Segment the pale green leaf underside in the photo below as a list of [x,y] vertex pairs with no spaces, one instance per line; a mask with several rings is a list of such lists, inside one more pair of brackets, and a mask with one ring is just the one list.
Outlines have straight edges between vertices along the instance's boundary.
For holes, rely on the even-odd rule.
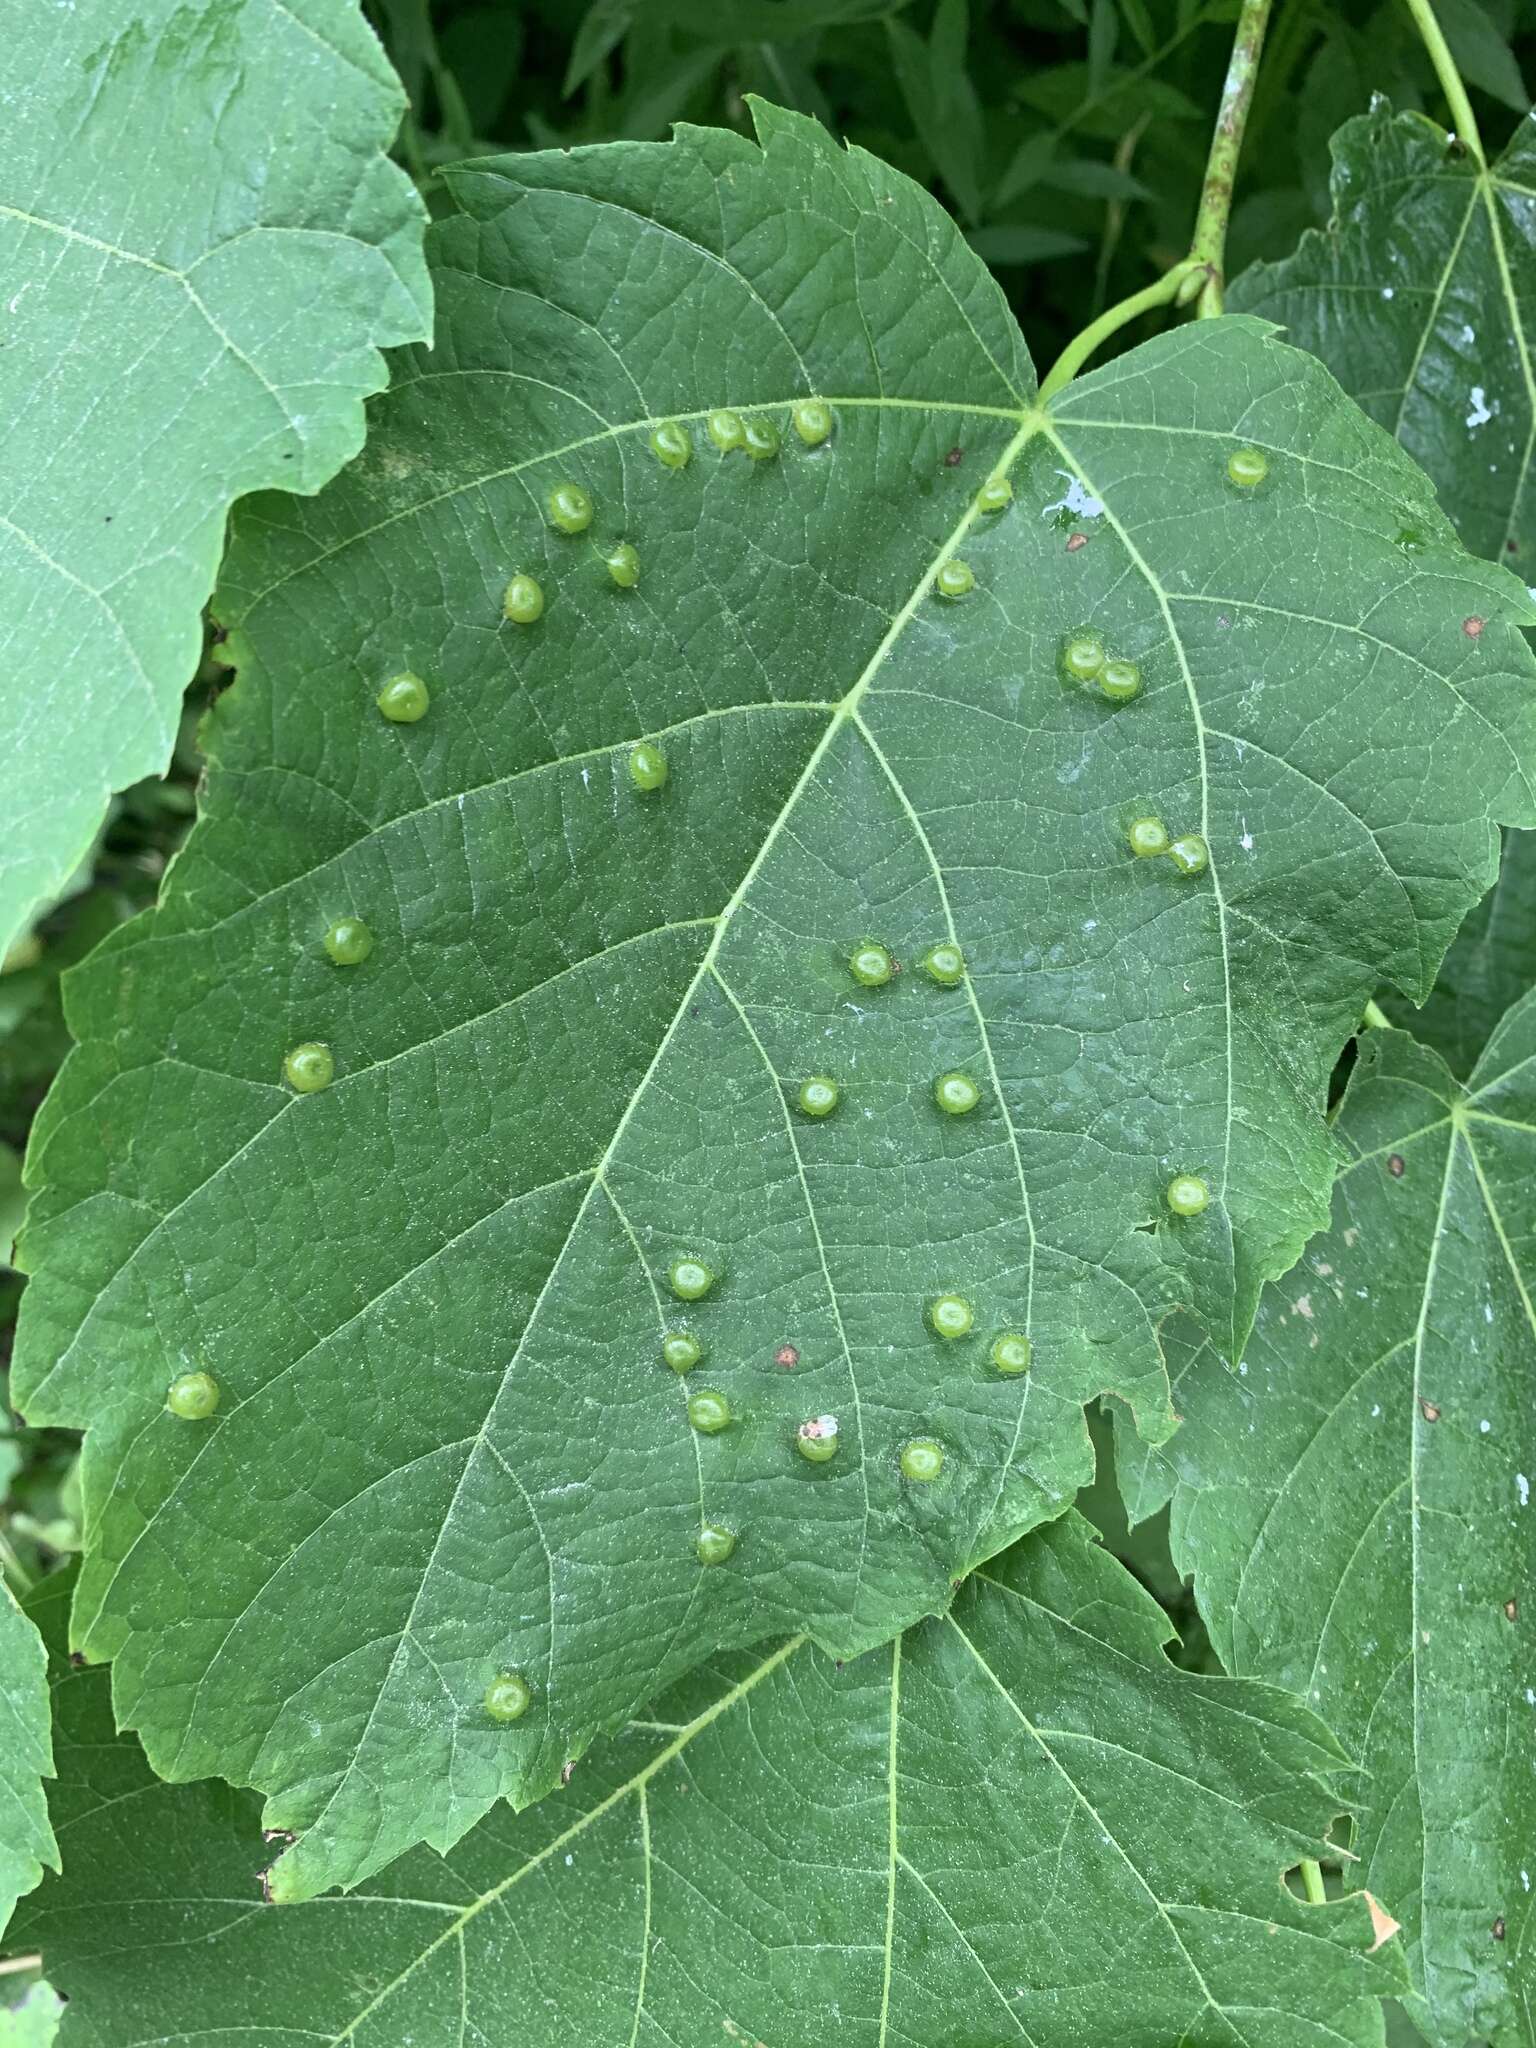
[[[799,1629],[850,1655],[947,1603],[955,1577],[1061,1507],[1093,1470],[1081,1402],[1115,1389],[1154,1438],[1171,1427],[1157,1324],[1182,1302],[1235,1354],[1263,1278],[1288,1266],[1325,1213],[1336,1153],[1319,1113],[1330,1062],[1379,976],[1422,994],[1459,919],[1492,878],[1495,817],[1528,819],[1534,668],[1516,623],[1536,616],[1518,583],[1461,554],[1416,471],[1311,362],[1250,321],[1207,322],[1167,336],[1035,410],[1029,362],[997,289],[932,202],[877,162],[768,111],[763,150],[730,135],[527,158],[457,176],[465,215],[436,231],[439,345],[402,365],[359,462],[312,506],[269,499],[244,516],[223,599],[242,673],[212,716],[206,813],[155,916],[116,936],[72,986],[79,1051],[41,1124],[18,1394],[30,1419],[84,1422],[90,1545],[74,1623],[161,1772],[258,1784],[298,1843],[275,1880],[290,1897],[363,1876],[421,1837],[447,1847],[498,1797],[535,1798],[587,1744],[712,1651]],[[657,1346],[668,1321],[692,1323],[738,1424],[696,1439]],[[1143,694],[1121,708],[1060,679],[1061,641],[1085,621],[1142,668]],[[716,454],[702,416],[721,401],[757,407],[787,433],[776,461]],[[1129,856],[1124,827],[1145,810],[1210,841],[1208,874]],[[166,1380],[184,1366],[213,1371],[225,1390],[216,1424],[190,1428],[161,1412]],[[406,665],[431,682],[428,716],[392,727],[373,708],[380,682]],[[287,1047],[329,1042],[336,1084],[297,1100],[277,1080]],[[535,1709],[509,1730],[480,1713],[486,1681],[511,1666],[535,1685]],[[572,478],[594,495],[594,527],[573,540],[545,524],[545,491]],[[945,1347],[924,1326],[924,1301],[954,1288],[975,1304],[974,1336]],[[669,1261],[697,1251],[725,1277],[691,1312],[666,1296]],[[364,967],[331,968],[320,937],[348,911],[377,935]],[[549,603],[533,629],[500,619],[508,574],[536,571]],[[788,428],[789,400],[812,391],[834,406],[831,440],[807,450]],[[887,943],[905,971],[867,992],[845,964],[861,938]],[[930,1089],[946,1069],[969,1071],[984,1099],[971,1117],[942,1117]],[[638,795],[626,752],[648,734],[670,753],[666,790]],[[797,1458],[795,1426],[830,1413],[842,1432],[834,1465]],[[801,1078],[837,1077],[842,1106],[815,1125],[788,1106]],[[691,423],[693,462],[663,469],[646,437],[668,415]],[[946,1447],[937,1484],[904,1483],[897,1458],[914,1434]],[[990,1339],[1016,1328],[1035,1343],[1027,1380],[990,1371]],[[1211,1208],[1175,1223],[1162,1198],[1176,1172],[1208,1179]],[[739,1532],[728,1568],[694,1563],[701,1516]],[[954,935],[971,973],[946,991],[917,963]],[[593,542],[639,548],[639,589],[614,589]],[[1268,449],[1267,483],[1243,492],[1226,478],[1234,445]],[[956,555],[974,567],[974,594],[945,605],[931,580]],[[973,502],[994,469],[1016,492],[1000,517]]]
[[131,1738],[112,1743],[105,1683],[94,1673],[64,1679],[58,1707],[69,1861],[19,1926],[69,1997],[63,2048],[161,2041],[211,2048],[236,2034],[262,2048],[296,2039],[366,2048],[516,2041],[520,2048],[717,2048],[721,2042],[924,2048],[960,2042],[1067,2048],[1091,2039],[1138,2048],[1289,2048],[1303,2039],[1377,2048],[1378,1997],[1403,1981],[1395,1946],[1376,1954],[1365,1902],[1309,1909],[1284,1888],[1282,1871],[1316,1849],[1341,1800],[1337,1753],[1319,1722],[1275,1688],[1179,1673],[1163,1657],[1164,1617],[1074,1517],[1042,1532],[965,1588],[952,1613],[841,1669],[797,1642],[701,1671],[578,1768],[569,1787],[518,1818],[501,1807],[445,1860],[420,1849],[352,1896],[272,1909],[253,1896],[262,1856],[256,1801],[215,1788],[156,1785]]
[[59,2021],[63,2010],[62,2002],[48,1984],[35,1981],[15,2005],[0,2006],[0,2048],[51,2048],[57,2038]]
[[1289,259],[1251,267],[1230,288],[1229,307],[1279,321],[1295,342],[1321,358],[1346,389],[1426,469],[1466,546],[1536,582],[1536,534],[1531,521],[1532,454],[1536,444],[1536,121],[1522,120],[1504,155],[1485,172],[1467,154],[1451,155],[1446,135],[1419,114],[1397,114],[1383,100],[1371,113],[1346,123],[1332,139],[1334,220],[1326,231],[1309,231]]
[[38,903],[56,894],[87,850],[111,792],[164,767],[200,647],[200,611],[212,587],[230,501],[254,489],[317,490],[361,444],[363,399],[385,380],[381,348],[424,336],[430,295],[421,255],[423,209],[407,179],[385,156],[405,101],[353,0],[79,0],[69,5],[0,0],[0,32],[25,91],[0,161],[0,258],[6,301],[0,404],[6,482],[0,506],[0,811],[0,955]]
[[1395,1032],[1368,1032],[1339,1129],[1354,1162],[1340,1177],[1331,1227],[1284,1282],[1266,1291],[1239,1379],[1190,1336],[1169,1345],[1183,1426],[1139,1492],[1145,1510],[1176,1480],[1172,1537],[1227,1668],[1280,1682],[1304,1696],[1366,1767],[1360,1824],[1361,1879],[1403,1920],[1422,2024],[1446,2048],[1477,2038],[1530,2047],[1536,1827],[1536,1673],[1529,1638],[1535,1544],[1536,1230],[1530,1203],[1536,1159],[1536,993],[1509,1012],[1463,1091],[1436,1055]]
[[0,1580],[0,1936],[16,1899],[37,1884],[45,1864],[57,1868],[58,1852],[48,1820],[43,1779],[52,1773],[46,1657],[34,1624],[23,1615]]

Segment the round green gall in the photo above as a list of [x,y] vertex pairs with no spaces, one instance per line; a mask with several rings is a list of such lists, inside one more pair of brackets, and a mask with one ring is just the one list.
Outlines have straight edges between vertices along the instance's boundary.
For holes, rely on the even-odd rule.
[[505,1723],[516,1721],[525,1715],[531,1703],[532,1696],[531,1689],[525,1679],[517,1673],[503,1673],[494,1678],[487,1687],[483,1699],[484,1711],[494,1720]]
[[1169,1182],[1165,1192],[1166,1204],[1174,1214],[1183,1217],[1195,1217],[1205,1210],[1210,1200],[1210,1191],[1206,1181],[1194,1175],[1182,1174],[1176,1176]]
[[521,625],[533,624],[542,616],[545,605],[544,592],[534,576],[519,572],[508,581],[503,596],[503,614],[508,621]]
[[962,1072],[952,1072],[936,1078],[933,1089],[934,1100],[939,1109],[951,1116],[964,1115],[975,1109],[980,1100],[980,1090],[970,1076]]
[[927,1483],[938,1479],[944,1464],[944,1450],[936,1440],[919,1438],[908,1442],[900,1453],[900,1468],[903,1476],[910,1482]]
[[727,1562],[733,1553],[737,1542],[736,1534],[728,1528],[714,1524],[706,1524],[701,1528],[696,1545],[696,1553],[701,1564],[707,1566],[719,1565]]
[[1106,664],[1106,652],[1102,639],[1084,628],[1067,636],[1061,647],[1060,662],[1064,675],[1073,682],[1090,683],[1098,678]]
[[679,471],[688,465],[692,454],[692,440],[686,428],[676,421],[660,422],[650,433],[649,443],[652,452],[665,467]]
[[816,446],[826,441],[832,431],[833,419],[830,407],[820,400],[806,400],[796,403],[792,409],[792,423],[799,438],[806,446]]
[[991,1347],[991,1358],[994,1369],[1006,1376],[1016,1376],[1029,1372],[1032,1354],[1031,1340],[1026,1336],[1012,1332],[1000,1334]]
[[671,770],[664,749],[652,742],[639,742],[632,749],[629,756],[629,772],[635,787],[644,794],[658,791],[666,784]]
[[962,949],[952,941],[941,941],[933,946],[925,956],[921,964],[930,979],[942,987],[951,988],[959,985],[965,976],[965,963]]
[[640,559],[637,551],[632,544],[625,542],[615,546],[605,557],[606,566],[611,579],[616,586],[622,589],[634,589],[640,580]]
[[977,494],[976,503],[979,510],[985,514],[997,514],[1006,509],[1013,497],[1013,486],[1007,477],[994,477],[986,482]]
[[366,961],[373,949],[374,939],[369,927],[362,920],[345,916],[332,924],[324,935],[324,948],[332,962],[339,966],[354,966]]
[[674,1295],[681,1300],[694,1301],[704,1298],[716,1284],[716,1274],[706,1262],[696,1256],[682,1256],[673,1261],[668,1273],[668,1284]]
[[667,1332],[662,1341],[662,1357],[667,1366],[678,1375],[685,1375],[700,1363],[703,1356],[703,1346],[692,1333],[684,1331]]
[[935,578],[935,588],[942,598],[953,601],[964,598],[972,592],[975,582],[974,574],[967,563],[957,558],[951,558],[940,567]]
[[590,526],[593,516],[593,506],[590,496],[582,487],[573,483],[566,482],[554,486],[547,495],[546,503],[550,523],[564,534],[573,535],[583,532]]
[[778,428],[769,418],[753,415],[743,419],[742,445],[750,458],[755,461],[771,460],[779,455],[781,447],[781,436]]
[[717,1390],[701,1389],[688,1397],[687,1414],[690,1425],[698,1433],[712,1435],[720,1433],[730,1426],[733,1419],[731,1408],[725,1395]]
[[179,1375],[168,1387],[165,1406],[172,1414],[182,1420],[200,1421],[210,1418],[219,1406],[221,1391],[217,1381],[207,1372],[193,1371]]
[[729,452],[742,448],[744,444],[744,425],[741,413],[727,408],[710,412],[707,422],[707,431],[712,442],[722,453]]
[[309,1042],[295,1047],[286,1055],[283,1064],[283,1078],[298,1095],[316,1093],[329,1086],[334,1077],[334,1059],[329,1047],[321,1043]]
[[928,1320],[934,1333],[945,1340],[959,1339],[970,1332],[974,1319],[970,1303],[958,1295],[946,1294],[935,1298],[928,1305]]
[[376,698],[377,708],[386,720],[393,723],[414,723],[424,717],[430,705],[430,694],[425,683],[413,673],[408,671],[395,675],[386,682]]
[[1104,696],[1113,703],[1126,702],[1138,695],[1141,689],[1141,673],[1138,665],[1132,661],[1116,658],[1105,661],[1098,677],[1098,686]]
[[826,1076],[812,1076],[802,1083],[797,1094],[798,1108],[808,1117],[819,1119],[830,1115],[838,1106],[840,1091],[835,1081]]
[[1228,478],[1233,484],[1243,488],[1254,488],[1267,478],[1269,466],[1267,456],[1262,450],[1252,447],[1235,449],[1228,457],[1226,467]]
[[866,942],[858,947],[849,958],[849,969],[854,979],[862,986],[870,988],[882,986],[891,980],[895,971],[895,963],[888,949],[875,942]]
[[822,1415],[807,1419],[798,1426],[795,1435],[795,1446],[801,1457],[814,1464],[828,1463],[836,1456],[839,1445],[839,1426],[836,1416]]
[[1190,834],[1173,841],[1168,849],[1170,857],[1179,872],[1188,876],[1197,876],[1208,866],[1208,850],[1205,840],[1200,835]]
[[1161,819],[1153,817],[1135,819],[1127,829],[1127,842],[1133,854],[1141,858],[1159,856],[1168,852],[1171,839]]

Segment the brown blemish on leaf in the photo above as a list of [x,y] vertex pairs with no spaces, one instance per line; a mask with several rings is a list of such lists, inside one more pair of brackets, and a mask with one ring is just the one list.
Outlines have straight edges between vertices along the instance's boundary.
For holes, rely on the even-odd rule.
[[1472,615],[1463,620],[1462,630],[1467,637],[1475,641],[1480,637],[1484,629],[1485,621],[1481,616]]
[[1423,1416],[1426,1422],[1436,1422],[1440,1419],[1441,1413],[1440,1407],[1426,1398],[1421,1396],[1419,1402]]
[[775,1353],[775,1364],[784,1369],[792,1369],[798,1365],[800,1357],[798,1349],[792,1345],[785,1343]]
[[1513,1623],[1518,1619],[1518,1601],[1512,1598],[1504,1603],[1503,1610],[1506,1619]]
[[1388,1158],[1388,1170],[1394,1178],[1402,1178],[1406,1169],[1405,1161],[1402,1155],[1394,1153]]
[[1075,532],[1069,538],[1066,544],[1066,551],[1070,554],[1077,552],[1088,544],[1088,536],[1080,532]]
[[946,454],[944,458],[944,466],[952,468],[959,465],[962,459],[962,449],[958,446],[954,446]]
[[1500,1915],[1494,1919],[1491,1930],[1492,1936],[1495,1940],[1504,1941],[1506,1933],[1506,1924],[1504,1916]]

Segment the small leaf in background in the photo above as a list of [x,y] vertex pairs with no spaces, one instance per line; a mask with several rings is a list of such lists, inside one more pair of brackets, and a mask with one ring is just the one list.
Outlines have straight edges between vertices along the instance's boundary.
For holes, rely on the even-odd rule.
[[[1326,1216],[1337,1150],[1321,1113],[1335,1056],[1380,976],[1418,993],[1493,869],[1493,815],[1526,820],[1535,708],[1523,586],[1460,553],[1421,476],[1312,361],[1251,320],[1204,321],[1167,334],[1036,406],[1030,361],[996,286],[928,195],[802,120],[759,106],[763,142],[691,129],[676,143],[507,159],[455,175],[464,215],[435,229],[442,339],[377,406],[365,456],[314,506],[269,500],[242,517],[221,600],[241,674],[212,711],[204,813],[155,914],[109,939],[71,984],[79,1049],[41,1121],[16,1396],[31,1423],[93,1424],[79,1640],[116,1661],[117,1704],[163,1769],[257,1783],[297,1842],[274,1879],[286,1896],[363,1877],[419,1838],[451,1844],[499,1797],[537,1798],[591,1742],[703,1656],[796,1628],[849,1655],[948,1603],[955,1577],[1063,1507],[1093,1469],[1081,1403],[1113,1388],[1155,1439],[1171,1428],[1157,1329],[1183,1303],[1237,1356],[1259,1292]],[[1064,673],[1064,645],[1091,622],[1122,677],[1116,698]],[[1130,851],[1137,818],[1204,840],[1192,871]],[[508,1669],[536,1686],[535,1708],[507,1730],[481,1712],[486,1686]],[[217,1382],[217,1414],[199,1423],[166,1412],[167,1383],[184,1372]],[[375,698],[402,669],[426,680],[419,722],[390,725]],[[368,960],[338,971],[322,939],[342,915],[369,925]],[[660,1340],[678,1320],[707,1350],[688,1385],[666,1371]],[[282,1079],[294,1047],[321,1046],[324,1089],[297,1095]],[[899,1462],[913,1437],[941,1442],[942,1477],[915,1488]],[[546,595],[537,623],[505,619],[507,579],[524,572]],[[729,404],[763,460],[720,451],[705,422]],[[812,1123],[793,1107],[808,1074],[837,1083],[837,1113]],[[974,1114],[943,1116],[933,1081],[961,1071],[979,1093]],[[591,526],[555,532],[547,494],[579,483]],[[1009,1330],[1033,1340],[1027,1374],[994,1372],[988,1347]],[[730,1562],[699,1575],[701,1525],[737,1536]],[[680,1304],[668,1275],[687,1256],[719,1282]],[[639,742],[661,747],[667,776],[638,790],[628,763]],[[622,540],[638,553],[639,585],[615,586],[604,556]],[[808,446],[790,408],[814,395],[832,430]],[[950,1295],[975,1329],[946,1343],[930,1304]],[[879,986],[849,967],[867,941],[885,948]],[[978,499],[994,471],[1014,486],[1000,514]],[[1238,489],[1229,464],[1247,450],[1263,481]],[[922,965],[953,940],[957,971]]]
[[1238,1377],[1186,1331],[1169,1333],[1176,1401],[1185,1423],[1163,1454],[1124,1441],[1127,1492],[1140,1515],[1173,1490],[1172,1550],[1181,1570],[1195,1573],[1199,1604],[1226,1669],[1276,1681],[1305,1698],[1364,1766],[1357,1877],[1401,1920],[1416,1991],[1411,2008],[1434,2042],[1521,2041],[1536,1868],[1536,1695],[1528,1632],[1536,1538],[1531,1420],[1536,1413],[1536,1227],[1530,1201],[1536,1164],[1536,991],[1512,1007],[1462,1089],[1435,1054],[1397,1031],[1366,1032],[1338,1128],[1352,1163],[1340,1176],[1331,1226],[1287,1279],[1268,1290]]
[[940,0],[927,44],[903,22],[892,16],[885,21],[893,66],[916,130],[966,221],[976,221],[982,209],[980,170],[984,145],[984,115],[965,67],[969,14],[967,0]]
[[1281,1882],[1284,1870],[1313,1855],[1349,1794],[1344,1755],[1300,1703],[1272,1687],[1179,1672],[1165,1658],[1166,1617],[1071,1516],[967,1584],[952,1613],[841,1669],[804,1644],[737,1656],[694,1678],[578,1767],[568,1788],[520,1819],[499,1808],[445,1860],[421,1850],[348,1899],[273,1908],[256,1898],[255,1873],[265,1860],[255,1800],[217,1786],[156,1786],[132,1738],[113,1736],[105,1674],[79,1673],[59,1695],[61,1777],[56,1804],[72,1848],[64,1875],[23,1911],[16,1935],[43,1948],[69,2004],[60,2045],[152,2039],[210,2048],[237,2035],[450,2048],[469,2039],[543,2048],[653,2040],[693,2048],[739,2043],[1016,2042],[1047,2048],[1240,2039],[1250,2048],[1290,2048],[1304,2034],[1359,2048],[1379,2042],[1378,1997],[1405,1984],[1397,1943],[1378,1949],[1365,1899],[1306,1906]]
[[406,177],[384,157],[403,109],[399,86],[352,0],[262,0],[234,11],[167,0],[93,0],[46,10],[7,0],[10,40],[29,76],[29,118],[13,127],[0,172],[0,233],[10,310],[0,380],[7,477],[0,530],[0,635],[8,684],[0,710],[6,829],[0,845],[0,954],[86,853],[112,791],[164,768],[199,652],[200,612],[214,580],[230,501],[258,487],[314,492],[362,443],[362,399],[384,382],[383,348],[424,334],[429,296],[421,255],[422,210]]
[[1479,0],[1434,0],[1434,9],[1454,61],[1467,83],[1485,92],[1522,116],[1530,112],[1530,97],[1517,60],[1508,42]]
[[967,238],[977,255],[993,267],[1032,265],[1082,251],[1087,245],[1083,237],[1065,231],[1026,225],[994,225],[971,230]]

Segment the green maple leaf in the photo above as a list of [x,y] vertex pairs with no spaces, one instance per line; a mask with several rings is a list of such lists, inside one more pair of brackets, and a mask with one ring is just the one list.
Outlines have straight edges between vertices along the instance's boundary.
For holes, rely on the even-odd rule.
[[353,1896],[273,1909],[255,1897],[262,1848],[255,1800],[219,1787],[158,1785],[132,1739],[114,1740],[104,1682],[90,1673],[60,1693],[60,1811],[70,1813],[71,1856],[18,1925],[69,2000],[61,2044],[168,2037],[194,2048],[251,2028],[278,2039],[455,2048],[462,2039],[515,2039],[530,2048],[656,2040],[688,2047],[836,2039],[847,2048],[1014,2042],[1061,2048],[1092,2038],[1154,2048],[1172,2041],[1285,2048],[1304,2031],[1362,2048],[1381,2042],[1380,1998],[1404,1984],[1396,1943],[1381,1948],[1364,1898],[1309,1908],[1281,1880],[1286,1868],[1315,1853],[1342,1800],[1341,1751],[1301,1703],[1266,1685],[1178,1673],[1163,1656],[1167,1619],[1074,1517],[1053,1525],[968,1584],[949,1615],[842,1669],[798,1639],[700,1672],[578,1768],[568,1788],[519,1818],[500,1808],[445,1858],[418,1850]]
[[[1332,1060],[1380,975],[1422,997],[1459,920],[1492,878],[1497,818],[1528,820],[1534,713],[1522,586],[1460,552],[1421,475],[1311,361],[1250,320],[1198,322],[1037,405],[1029,359],[998,290],[940,210],[901,176],[798,119],[761,109],[762,148],[729,134],[513,159],[456,174],[463,214],[434,232],[441,333],[378,404],[364,457],[312,506],[270,499],[244,515],[221,599],[242,671],[209,720],[206,811],[154,916],[117,934],[71,983],[78,1050],[40,1123],[17,1395],[32,1421],[91,1422],[78,1642],[116,1660],[116,1702],[164,1775],[221,1775],[269,1792],[268,1823],[302,1836],[273,1880],[284,1897],[362,1878],[420,1838],[448,1847],[500,1796],[537,1798],[584,1747],[709,1653],[796,1629],[849,1656],[948,1604],[954,1579],[1063,1507],[1093,1470],[1081,1403],[1112,1389],[1153,1439],[1172,1428],[1158,1325],[1183,1304],[1236,1356],[1264,1278],[1288,1267],[1324,1216],[1337,1153],[1320,1113]],[[1085,624],[1141,675],[1129,702],[1063,676],[1063,644]],[[1203,873],[1128,852],[1128,824],[1152,813],[1209,844]],[[704,422],[725,401],[784,435],[776,458],[718,451]],[[167,1381],[188,1370],[220,1381],[218,1417],[194,1426],[163,1412]],[[299,1098],[280,1079],[287,1050],[328,1044],[335,1083]],[[374,698],[402,670],[427,680],[426,717],[392,725]],[[678,1321],[706,1346],[703,1367],[680,1386],[661,1364],[661,1331]],[[480,1704],[503,1670],[533,1686],[533,1710],[501,1728]],[[590,529],[552,531],[545,496],[565,482],[592,494]],[[333,967],[321,941],[342,915],[371,927],[368,959]],[[941,1342],[924,1305],[949,1290],[973,1304],[972,1333]],[[733,1426],[696,1436],[685,1403],[701,1385],[729,1396]],[[512,572],[537,576],[545,610],[525,625],[501,615]],[[868,989],[848,969],[861,940],[885,945],[903,971]],[[722,1275],[691,1307],[667,1291],[683,1254]],[[812,393],[830,406],[830,437],[802,446],[789,406]],[[1004,1378],[989,1349],[1008,1330],[1032,1338],[1033,1371]],[[637,789],[628,756],[641,739],[666,748],[666,786]],[[898,1461],[914,1436],[943,1447],[939,1480],[914,1484]],[[796,1457],[801,1422],[838,1421],[832,1464]],[[843,1091],[835,1115],[801,1117],[797,1089],[824,1073]],[[953,1070],[980,1091],[970,1115],[941,1114],[932,1087]],[[695,1562],[701,1518],[738,1536],[726,1568]],[[1179,1173],[1207,1182],[1205,1213],[1173,1217],[1164,1196]],[[944,987],[920,963],[955,939],[969,971]],[[617,587],[604,557],[621,540],[638,551],[639,586]],[[647,444],[681,421],[693,459],[672,469]],[[1257,485],[1232,482],[1228,458],[1251,448],[1268,464]],[[934,579],[961,559],[976,587],[946,602]],[[977,504],[989,477],[1012,483],[1005,510]]]
[[420,248],[425,213],[407,179],[385,157],[405,100],[356,4],[266,0],[233,7],[214,0],[88,0],[53,8],[7,0],[0,16],[29,86],[26,119],[13,124],[0,173],[0,240],[9,306],[0,387],[7,482],[0,510],[0,600],[7,685],[0,716],[7,828],[0,850],[0,956],[40,902],[57,894],[89,849],[111,792],[164,768],[201,645],[201,610],[212,587],[230,501],[253,489],[317,490],[361,445],[364,397],[384,382],[382,347],[422,337],[430,298]]
[[[1332,138],[1334,219],[1326,231],[1307,231],[1292,257],[1254,265],[1233,283],[1230,308],[1276,319],[1296,342],[1318,356],[1364,409],[1385,426],[1428,472],[1467,547],[1536,581],[1536,545],[1529,495],[1536,430],[1536,214],[1536,120],[1521,121],[1505,153],[1486,170],[1419,113],[1395,114],[1384,99],[1370,113],[1345,123]],[[1405,520],[1405,545],[1423,539]]]
[[0,1935],[17,1897],[37,1884],[45,1866],[58,1868],[58,1851],[48,1819],[43,1780],[52,1774],[46,1656],[35,1626],[23,1614],[0,1579],[0,1817]]
[[1129,1492],[1140,1515],[1173,1492],[1172,1541],[1227,1669],[1284,1683],[1319,1711],[1367,1772],[1356,1843],[1362,1884],[1386,1898],[1404,1925],[1420,2020],[1437,2043],[1526,2043],[1536,1815],[1536,1702],[1527,1630],[1536,1525],[1530,1421],[1536,1410],[1536,1244],[1528,1200],[1536,1154],[1536,992],[1510,1010],[1463,1088],[1436,1054],[1394,1031],[1366,1033],[1339,1130],[1354,1162],[1340,1176],[1331,1226],[1284,1284],[1268,1289],[1238,1378],[1190,1333],[1169,1343],[1183,1425],[1164,1455],[1129,1448]]

